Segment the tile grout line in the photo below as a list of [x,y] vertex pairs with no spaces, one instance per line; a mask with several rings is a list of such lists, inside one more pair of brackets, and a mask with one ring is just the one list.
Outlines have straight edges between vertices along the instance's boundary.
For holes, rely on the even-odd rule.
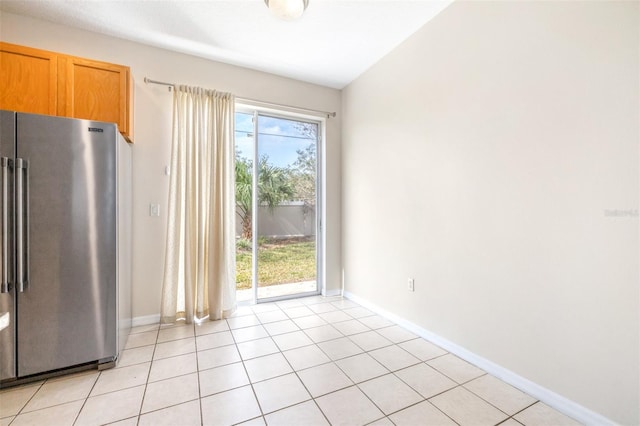
[[19,415],[21,415],[24,409],[35,396],[42,388],[47,381],[48,379],[43,380],[38,386],[38,388],[33,394],[18,411],[14,416],[10,423],[12,423],[16,420]]
[[[471,379],[460,385],[462,387],[467,391],[479,398],[483,401],[505,414],[508,417],[502,423],[507,420],[511,418],[515,415],[525,410],[540,401],[536,400],[531,404],[520,410],[512,415],[506,412],[502,409],[475,392],[471,389],[467,388],[465,385],[483,377],[490,376],[488,373],[483,370],[484,374],[475,378]],[[520,391],[526,395],[531,396],[521,391]],[[519,389],[513,388],[515,389],[519,391]]]
[[200,425],[204,425],[204,419],[202,407],[201,382],[200,384],[200,372],[198,352],[198,340],[196,334],[195,323],[193,327],[194,340],[195,352],[196,370],[198,398],[198,403],[200,419]]
[[158,342],[159,333],[161,328],[161,323],[156,332],[156,343],[154,344],[154,348],[151,357],[150,365],[149,366],[149,370],[147,374],[147,379],[144,385],[144,389],[138,412],[136,424],[139,424],[142,413],[142,409],[144,404],[149,378],[153,367],[153,363]]
[[[358,388],[384,415],[384,416],[388,418],[388,416],[394,414],[409,407],[407,406],[388,414],[383,411],[369,396],[365,391],[361,389],[359,385],[376,379],[390,374],[399,379],[403,383],[405,382],[395,375],[395,371],[399,371],[400,370],[391,371],[381,363],[379,363],[389,371],[389,373],[376,377],[365,380],[356,384]],[[411,405],[414,405],[421,403],[427,400],[417,391],[407,384],[408,387],[421,397],[421,401]],[[413,364],[406,367],[407,368],[411,367],[420,363]],[[397,343],[393,344],[403,350]],[[371,357],[378,362],[379,362],[375,357]],[[383,349],[383,348],[374,349],[374,350]],[[413,356],[410,352],[409,354]],[[405,350],[405,352],[409,352]],[[389,347],[391,346],[386,346]],[[364,352],[367,353],[369,352]]]
[[[157,383],[193,374],[198,374],[198,396],[197,400],[200,400],[200,388],[198,362],[197,351],[197,339],[195,339],[195,324],[185,325],[179,325],[179,327],[194,326],[194,336],[185,338],[176,339],[164,342],[160,342],[160,344],[189,339],[193,337],[196,350],[193,352],[189,352],[182,354],[156,359],[151,361],[151,367],[149,372],[149,376],[152,368],[155,361],[162,361],[192,354],[196,355],[196,371],[176,375],[157,380],[153,382],[149,382],[149,377],[148,377],[145,387],[150,384]],[[196,400],[197,399],[190,399],[192,400],[185,401],[175,404],[170,405],[153,410],[143,414],[148,414],[154,412],[173,407]],[[166,329],[173,328],[171,327],[167,327]],[[141,412],[139,416],[143,415]],[[224,346],[230,346],[229,344]],[[154,350],[154,356],[155,354],[155,348]],[[139,365],[139,363],[133,365]]]
[[[248,381],[257,404],[261,414],[261,416],[264,420],[264,412],[261,405],[254,387],[249,376],[244,360],[237,346],[237,343],[235,337],[231,331],[229,331],[237,351],[240,357],[243,368]],[[204,425],[204,418],[201,419]],[[228,323],[228,319],[227,318],[227,325],[231,326]],[[238,423],[244,422],[245,420],[242,421]],[[258,339],[253,339],[256,340]]]
[[[391,371],[386,368],[388,372],[382,375],[370,378],[361,382],[356,383],[352,382],[356,388],[366,396],[379,411],[385,415],[381,418],[369,423],[375,422],[383,418],[387,418],[392,424],[393,422],[389,417],[389,416],[406,409],[412,406],[425,402],[429,402],[428,399],[423,396],[416,390],[407,383],[406,383],[399,377],[395,373],[400,370],[424,363],[426,364],[426,360],[424,361],[418,358],[400,345],[402,343],[413,340],[416,340],[420,338],[420,336],[415,336],[414,338],[396,342],[391,341],[391,345],[374,348],[368,351],[361,347],[355,342],[351,341],[357,346],[364,351],[363,354],[368,354],[373,351],[380,349],[383,349],[387,347],[396,346],[400,349],[419,360],[419,362],[410,365],[403,368],[399,370]],[[407,386],[418,395],[421,399],[420,401],[395,411],[395,412],[387,414],[361,389],[359,385],[366,382],[371,381],[389,374],[391,374],[398,379]],[[375,332],[382,337],[386,337],[376,331],[381,329],[393,327],[395,325],[388,325],[390,326],[381,327],[375,330],[372,329],[370,330]],[[345,371],[333,360],[334,365],[348,377]],[[448,418],[457,423],[452,419],[445,413],[441,411],[438,407],[434,406],[435,410],[436,409]],[[442,393],[463,385],[453,381],[457,384],[454,387],[443,392]],[[357,354],[347,357],[340,359],[345,359],[357,356],[362,354]],[[337,392],[345,388],[340,389],[326,394],[327,395]],[[322,349],[323,348],[319,347],[320,350],[328,356]],[[349,338],[349,335],[343,336]],[[364,326],[369,327],[365,323]],[[363,334],[361,333],[354,333],[357,334]],[[373,356],[372,358],[377,361]],[[331,340],[337,340],[336,338]],[[438,358],[435,357],[431,359]],[[437,370],[436,371],[443,374]],[[430,403],[432,406],[434,405]]]
[[[481,396],[469,389],[464,386],[465,385],[480,378],[488,375],[488,373],[483,370],[480,370],[484,373],[476,377],[470,379],[461,383],[457,381],[453,378],[448,375],[444,372],[434,367],[426,362],[443,357],[447,355],[455,355],[447,353],[422,362],[439,373],[456,383],[456,386],[433,395],[428,398],[425,398],[425,400],[430,402],[430,400],[438,396],[446,393],[454,389],[458,388],[462,388],[475,396],[479,398],[484,402],[501,412],[508,417],[500,423],[502,423],[512,417],[510,415]],[[412,389],[417,392],[410,384],[405,382],[402,378],[396,375],[399,379],[409,386]],[[439,409],[435,404],[431,403],[434,407],[450,418],[445,412]]]
[[[68,401],[63,402],[28,411],[23,411],[36,395],[48,381],[58,379],[65,380],[69,377],[61,376],[55,376],[29,383],[24,383],[21,385],[17,385],[14,387],[3,388],[2,391],[9,391],[31,386],[36,387],[37,382],[42,382],[37,386],[38,388],[30,398],[23,404],[18,413],[0,418],[1,419],[5,419],[13,416],[12,422],[19,415],[24,415],[68,404],[86,399],[86,397],[82,397]],[[82,370],[72,374],[82,374],[92,370]]]
[[[321,408],[316,400],[316,397],[314,397],[304,382],[300,377],[298,373],[285,355],[281,350],[280,353],[283,357],[306,391],[315,405],[326,420],[331,426],[331,423],[327,416]],[[320,348],[315,343],[312,345],[306,345],[309,346],[316,346],[322,353],[322,349]],[[290,407],[285,407],[280,410],[283,410]],[[324,363],[319,365],[325,365],[329,363]],[[301,404],[309,400],[298,403]],[[313,368],[317,366],[315,366],[308,368]],[[273,412],[281,411],[277,410]],[[293,349],[298,349],[297,347]],[[295,404],[291,406],[298,405]],[[304,369],[300,371],[304,371]]]
[[80,415],[85,407],[87,402],[90,397],[91,393],[95,387],[98,381],[102,374],[102,371],[100,371],[89,391],[80,408],[80,409],[76,415],[72,424],[74,425],[78,422]]
[[[156,343],[152,346],[154,346],[154,350],[152,355],[152,359],[150,363],[150,368],[148,373],[147,374],[147,380],[145,384],[145,392],[143,395],[143,402],[141,402],[141,407],[139,411],[138,418],[142,415],[141,411],[142,409],[142,405],[144,401],[144,397],[146,396],[146,387],[149,383],[148,379],[149,381],[152,365],[153,367],[153,362],[158,361],[153,359],[155,356],[155,349],[159,343],[157,341],[158,337],[157,336],[156,341]],[[111,393],[119,391],[126,389],[129,389],[136,386],[132,386],[132,387],[120,389],[115,390],[110,392],[106,392],[105,394]],[[314,341],[314,343],[304,346],[317,346],[320,351],[324,353],[320,347]],[[187,338],[170,340],[165,342],[159,342],[162,343],[167,343],[173,341],[181,340],[185,340],[189,338],[188,336]],[[185,355],[186,354],[179,354],[181,355],[177,355],[165,358],[160,358],[163,360]],[[100,373],[98,377],[92,386],[92,390],[94,388],[100,376]],[[195,350],[196,358],[196,363],[197,361],[197,355],[198,351],[197,346],[197,340],[196,342],[196,352]],[[333,363],[333,362],[329,357],[329,361],[326,363],[319,364],[321,365],[325,365],[329,363]],[[166,407],[164,407],[157,410],[153,410],[149,412],[151,412],[158,411],[162,409],[172,407],[170,406]],[[186,373],[181,375],[175,376],[174,377],[178,377],[186,375],[192,373]],[[167,380],[173,378],[173,377],[169,377],[158,381],[160,381]],[[280,348],[279,347],[279,353],[284,356],[284,354]],[[231,344],[236,347],[236,351],[237,349],[237,343],[235,343]],[[299,378],[296,371],[292,368],[292,370],[297,376]],[[289,362],[285,356],[285,360],[289,363],[290,367],[292,367]],[[145,362],[134,364],[132,365],[138,365],[146,362],[145,360]],[[159,336],[159,330],[157,330],[156,335]],[[248,377],[248,373],[245,365],[245,371],[246,372]],[[200,372],[199,367],[197,367],[197,372]],[[90,397],[88,397],[84,399],[86,404],[86,400]],[[328,394],[332,393],[337,391],[335,391],[327,393]],[[261,357],[256,357],[252,359],[256,359]],[[211,334],[215,334],[216,332],[212,333],[208,333]],[[278,376],[273,377],[281,377],[282,375]],[[171,405],[173,406],[178,405],[180,404],[174,404],[176,405]],[[223,345],[226,346],[232,346],[230,345]],[[301,379],[302,383],[304,387],[304,384]],[[294,349],[298,349],[296,348],[292,348],[292,350]],[[225,391],[231,390],[231,389],[229,389]],[[254,391],[254,396],[255,394],[255,389]],[[235,342],[235,338],[234,337],[234,342]],[[232,389],[236,389],[237,388],[232,388]],[[225,392],[221,391],[220,393]],[[314,367],[310,367],[308,368],[312,368]],[[43,383],[40,387],[42,387]],[[256,394],[256,398],[257,400],[257,396]],[[200,398],[198,399],[201,399],[201,395]],[[312,399],[314,399],[313,396]],[[334,340],[336,339],[331,339]],[[150,346],[152,345],[147,345]],[[264,355],[267,356],[269,355]],[[218,367],[213,367],[216,368]],[[289,374],[291,373],[286,373]],[[199,381],[199,376],[198,379]],[[267,380],[269,379],[264,379]],[[306,385],[305,388],[306,390]]]
[[[197,399],[200,407],[200,423],[204,424],[202,405],[202,398],[201,391],[199,353],[224,347],[233,347],[238,354],[242,363],[244,372],[252,389],[253,394],[259,408],[261,414],[256,417],[241,421],[244,422],[254,420],[260,417],[266,422],[264,411],[258,399],[256,391],[254,387],[254,383],[249,376],[246,364],[247,361],[266,357],[271,355],[278,354],[284,358],[291,371],[287,373],[254,382],[258,383],[284,376],[293,373],[311,398],[279,409],[272,412],[273,413],[285,410],[294,406],[313,400],[315,405],[320,411],[326,420],[328,421],[327,415],[322,411],[316,399],[353,387],[357,388],[384,416],[379,419],[373,421],[375,422],[385,418],[389,421],[393,423],[389,416],[424,402],[428,402],[448,418],[452,418],[429,401],[438,396],[457,388],[462,388],[508,417],[499,423],[503,423],[511,419],[519,423],[515,416],[541,402],[537,400],[511,415],[507,413],[484,398],[466,387],[469,383],[489,375],[486,371],[480,369],[483,374],[460,383],[453,379],[448,375],[428,363],[430,361],[444,357],[453,354],[447,353],[423,360],[401,346],[404,343],[420,339],[430,342],[430,341],[419,336],[405,340],[393,341],[387,338],[378,331],[396,326],[403,330],[405,329],[394,323],[374,329],[359,320],[376,315],[374,314],[357,318],[353,317],[345,320],[330,322],[324,319],[320,314],[328,314],[336,312],[340,312],[350,316],[345,310],[363,308],[359,305],[342,308],[338,307],[332,304],[339,301],[331,302],[316,301],[315,303],[303,304],[283,308],[274,302],[275,309],[271,311],[265,311],[265,313],[272,312],[283,312],[288,319],[284,319],[263,322],[256,312],[252,311],[248,314],[233,318],[240,318],[252,315],[257,319],[258,323],[234,329],[230,329],[229,319],[226,319],[228,330],[219,330],[197,336],[194,324],[187,325],[192,328],[195,350],[194,354],[196,358],[196,369],[198,388],[198,395]],[[382,349],[391,347],[396,346],[401,350],[412,356],[414,356],[420,361],[397,370],[391,371],[381,364],[388,372],[381,375],[364,380],[359,383],[355,383],[338,364],[339,361],[351,358],[365,354],[371,357],[379,363],[370,353]],[[402,408],[391,413],[387,414],[360,388],[361,384],[371,381],[389,374],[391,374],[409,388],[420,396],[421,401],[415,403]],[[300,332],[302,330],[302,335],[306,336],[312,343],[287,349],[289,351],[312,346],[320,350],[329,360],[326,362],[301,369],[295,370],[286,355],[284,350],[277,344],[273,338],[278,336]],[[426,398],[410,385],[397,375],[398,372],[418,365],[424,364],[453,381],[455,386]],[[332,364],[347,377],[351,385],[318,396],[317,398],[312,395],[307,386],[302,380],[298,373],[328,364]],[[257,326],[261,326],[267,334],[265,337],[273,341],[277,349],[275,353],[262,355],[251,358],[245,359],[240,354],[237,341],[233,331],[245,328]],[[138,424],[142,415],[142,410],[146,395],[152,370],[156,361],[163,360],[169,360],[190,354],[191,352],[169,356],[164,358],[155,359],[158,345],[188,339],[192,337],[183,338],[181,335],[179,338],[159,342],[162,326],[155,329],[156,336],[155,341],[152,345],[146,345],[125,349],[123,351],[153,346],[150,361],[144,361],[124,366],[121,368],[131,367],[149,362],[149,368],[144,386],[145,386],[137,416],[136,416]],[[320,346],[320,344],[345,338],[364,352],[334,359]],[[351,339],[352,336],[372,332],[390,341],[389,345],[374,348],[366,350]],[[233,343],[200,350],[198,347],[198,337],[218,334],[224,332],[228,332]],[[96,387],[101,377],[103,377],[103,371],[99,371],[93,383],[89,392],[85,398],[65,402],[40,409],[42,410],[75,402],[82,400],[82,404],[72,423],[76,424],[88,401],[91,397],[91,393]],[[307,331],[316,328],[327,326],[328,325],[341,336],[325,340],[317,341],[311,338]],[[292,330],[284,333],[272,334],[266,329],[265,325],[275,323],[280,321],[290,321],[298,327],[298,330]],[[347,335],[334,325],[354,320],[357,321],[370,330]],[[24,410],[27,406],[45,386],[53,378],[49,378],[41,382],[33,394],[22,406],[12,419],[10,424],[16,421],[18,416],[25,414]],[[326,324],[302,329],[294,320],[308,317],[316,317],[326,322]],[[312,314],[293,318],[283,310],[285,309],[302,308],[304,307],[313,312]],[[337,309],[318,313],[309,307],[323,303],[329,303]],[[193,399],[153,410],[148,413],[155,412],[189,402],[196,401]],[[120,391],[133,388],[138,386],[130,386],[122,389],[118,389],[95,396],[106,395]],[[193,373],[185,373],[152,382],[153,383],[159,382],[191,374]],[[205,371],[236,363],[235,362],[223,364],[202,370]],[[247,385],[244,385],[218,392],[210,395],[215,395],[246,386]],[[239,343],[245,343],[262,339],[260,338],[254,338]],[[153,332],[154,330],[142,331],[133,334],[137,334]],[[125,420],[134,417],[128,417],[125,419],[114,420],[117,421]],[[167,330],[175,327],[175,326],[164,328]],[[179,328],[184,325],[178,325]],[[35,412],[40,410],[32,410]]]
[[541,401],[540,400],[536,400],[536,401],[529,405],[516,412],[512,415],[510,415],[508,419],[504,420],[506,421],[510,419],[512,419],[520,424],[524,424],[514,417],[517,415],[521,413],[539,403],[541,403]]
[[[86,398],[84,398],[83,404],[75,418],[73,424],[76,424],[79,419],[80,415],[85,407],[88,401],[91,397],[91,393],[95,388],[100,378],[105,370],[101,370],[95,380]],[[106,392],[102,394],[94,396],[95,397],[106,395],[117,392],[123,390],[130,389],[138,386],[131,386],[133,387],[128,387],[120,389],[115,390],[110,392]],[[144,398],[144,391],[143,393],[143,398],[141,402],[141,409]],[[149,375],[151,368],[151,362],[150,362],[149,371]],[[156,342],[157,340],[157,330],[156,332]],[[134,365],[138,365],[143,363],[133,364]],[[156,343],[154,343],[154,352]],[[145,392],[146,390],[146,381],[145,383]],[[123,419],[118,419],[114,421],[122,420]],[[150,344],[145,346],[151,346]],[[123,349],[123,353],[124,351],[126,349]],[[139,418],[139,414],[137,417]],[[133,349],[135,348],[130,348]],[[124,366],[127,367],[129,366]]]
[[[25,415],[39,411],[61,406],[64,405],[83,400],[83,407],[84,405],[84,401],[86,401],[87,397],[81,398],[52,405],[40,408],[39,409],[25,412],[24,410],[37,394],[44,386],[49,380],[65,376],[57,376],[45,379],[38,385],[38,389],[34,393],[24,404],[16,414],[12,416],[2,417],[5,418],[13,417],[9,424],[13,424],[17,419],[21,415]],[[82,408],[81,406],[80,410],[74,419],[74,423]],[[92,384],[92,390],[95,383],[95,381],[93,386]],[[27,386],[30,384],[24,384]],[[20,388],[20,385],[16,387]]]
[[[416,405],[423,402],[427,402],[439,412],[448,418],[455,423],[460,424],[434,404],[430,402],[430,399],[443,394],[452,390],[463,385],[457,383],[456,381],[449,377],[439,370],[429,365],[427,361],[438,358],[445,355],[450,354],[447,352],[446,354],[440,355],[424,361],[420,360],[422,362],[403,368],[407,369],[420,364],[424,364],[432,368],[437,372],[445,377],[449,378],[452,382],[456,384],[456,386],[438,393],[429,397],[425,397],[408,383],[407,383],[400,377],[396,373],[404,369],[397,370],[392,372],[392,374],[404,383],[411,389],[418,393],[419,395],[423,397],[423,401],[412,405]],[[401,347],[401,348],[410,353],[410,352],[405,349]],[[403,411],[401,410],[397,410],[396,412]],[[408,406],[404,409],[409,408]],[[399,343],[404,343],[403,341]]]
[[[298,380],[302,385],[305,390],[320,412],[330,425],[329,419],[326,416],[326,415],[321,409],[315,400],[315,399],[307,387],[291,364],[289,360],[285,355],[284,352],[276,342],[274,342],[279,351],[278,353],[282,356],[289,367]],[[270,414],[280,411],[284,410],[293,406],[309,401],[310,400],[306,400],[274,411]],[[289,315],[281,309],[281,310],[292,322],[293,320]],[[266,424],[267,423],[266,419],[263,413],[263,418]],[[305,335],[304,330],[299,330]],[[299,349],[297,348],[292,348],[289,350]],[[276,377],[281,377],[285,375],[276,376]],[[292,373],[287,373],[284,375],[291,374]],[[306,347],[305,345],[300,347]],[[272,378],[264,380],[270,380]],[[274,337],[270,335],[271,338]],[[306,337],[310,339],[309,336]],[[250,382],[252,380],[249,378]]]
[[[307,316],[311,316],[315,315],[324,320],[327,324],[321,326],[304,329],[301,330],[306,337],[310,339],[313,343],[309,345],[304,345],[296,348],[292,348],[288,350],[293,350],[298,349],[304,347],[314,346],[322,352],[330,361],[323,363],[303,369],[298,371],[303,371],[314,368],[319,366],[331,364],[335,365],[347,378],[351,383],[351,385],[344,388],[338,389],[319,396],[318,398],[335,393],[350,387],[357,387],[357,384],[336,364],[334,360],[325,353],[319,345],[319,343],[323,343],[327,341],[335,340],[347,337],[342,333],[331,325],[334,324],[328,322],[317,313],[313,312],[315,313]],[[342,336],[335,339],[329,339],[321,342],[317,342],[309,336],[306,332],[308,329],[321,327],[329,325]],[[317,398],[313,396],[307,387],[304,382],[300,377],[297,370],[295,370],[288,359],[284,354],[280,347],[276,344],[277,345],[281,355],[284,357],[289,366],[300,382],[309,395],[316,406],[320,411],[329,424],[331,424],[326,414],[321,408],[316,400]],[[302,403],[301,403],[290,405],[292,406],[284,407],[273,412],[280,411]],[[383,410],[379,410],[380,412],[384,414]],[[374,402],[374,406],[379,409],[375,404]],[[339,308],[338,311],[343,312]],[[292,321],[295,319],[290,317]],[[302,318],[301,316],[296,318]],[[282,375],[276,377],[282,377]],[[289,316],[286,312],[284,313]],[[380,420],[378,419],[373,421]],[[384,418],[384,416],[380,418]]]
[[[386,413],[378,407],[365,392],[361,390],[356,382],[333,360],[331,358],[328,354],[319,347],[318,343],[323,343],[325,342],[340,339],[338,338],[320,342],[316,342],[316,346],[329,358],[331,363],[334,365],[351,381],[352,385],[341,389],[335,390],[326,394],[322,395],[323,396],[329,395],[351,387],[354,387],[360,391],[383,415],[383,417],[376,419],[368,423],[372,423],[386,417]],[[345,337],[359,348],[365,352],[362,353],[368,353],[364,349],[349,339],[349,336],[343,335],[341,338]],[[326,419],[326,414],[320,409],[323,414]],[[318,403],[316,401],[316,405],[320,408]],[[331,423],[327,417],[327,422],[328,420],[330,425]],[[352,356],[357,356],[361,354],[357,354]],[[350,357],[346,357],[342,359],[349,358]],[[339,330],[337,331],[342,334]],[[315,403],[315,397],[314,400]]]
[[[323,363],[299,370],[296,370],[278,345],[278,349],[280,349],[280,353],[285,360],[304,388],[311,398],[311,399],[329,425],[331,425],[331,422],[327,416],[318,403],[317,398],[313,396],[311,392],[298,373],[298,371],[303,371],[307,370],[324,365],[331,364],[335,365],[340,371],[342,371],[338,365],[331,358],[318,344],[319,343],[315,341],[304,331],[308,329],[301,329],[302,332],[307,338],[313,342],[312,344],[289,349],[289,350],[293,350],[301,348],[310,346],[314,346],[330,360]],[[309,401],[309,400],[286,407],[284,407],[278,410],[274,411],[274,413],[294,406]],[[338,389],[319,396],[318,398],[337,392],[347,388],[341,388],[343,389]],[[356,385],[347,375],[347,377],[352,384],[350,387]],[[313,315],[319,316],[315,311]],[[295,322],[293,318],[290,317],[290,320]],[[289,316],[286,312],[285,311],[285,315]],[[312,328],[318,328],[316,327],[309,327]],[[297,318],[303,318],[302,316]],[[328,322],[326,325],[330,325]],[[321,318],[324,320],[324,318],[320,317]],[[337,331],[340,333],[340,331],[336,330]]]

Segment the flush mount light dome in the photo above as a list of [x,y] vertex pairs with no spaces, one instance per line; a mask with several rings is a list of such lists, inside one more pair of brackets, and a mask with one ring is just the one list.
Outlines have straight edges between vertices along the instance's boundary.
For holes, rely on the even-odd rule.
[[292,20],[300,18],[308,5],[308,0],[265,0],[265,3],[272,13],[280,18],[287,20]]

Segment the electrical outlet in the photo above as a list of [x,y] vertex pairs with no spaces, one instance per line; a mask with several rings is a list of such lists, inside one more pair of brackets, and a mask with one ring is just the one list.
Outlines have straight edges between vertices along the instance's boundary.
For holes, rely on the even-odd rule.
[[408,291],[413,292],[415,291],[415,283],[413,278],[409,278],[408,281]]

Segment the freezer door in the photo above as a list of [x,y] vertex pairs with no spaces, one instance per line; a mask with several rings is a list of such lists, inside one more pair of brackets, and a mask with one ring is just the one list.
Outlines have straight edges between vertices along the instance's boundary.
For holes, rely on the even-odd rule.
[[15,112],[0,111],[0,315],[9,315],[4,317],[9,322],[4,328],[0,325],[0,381],[10,380],[16,377],[16,350],[15,335],[16,330],[15,291],[13,280],[13,254],[12,213],[13,209],[12,202],[12,175],[11,171],[15,150]]
[[[20,240],[20,231],[16,228],[16,269],[18,284],[24,282],[24,291],[17,291],[18,321],[18,377],[25,376],[116,356],[116,181],[117,177],[116,150],[116,125],[105,123],[27,114],[17,114],[16,187],[16,213],[22,202],[24,239]],[[19,183],[22,178],[24,189],[20,194]]]

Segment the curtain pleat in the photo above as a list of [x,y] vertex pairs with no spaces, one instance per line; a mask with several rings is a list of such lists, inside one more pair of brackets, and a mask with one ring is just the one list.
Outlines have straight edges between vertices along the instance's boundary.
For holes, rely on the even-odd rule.
[[231,94],[180,85],[174,92],[173,107],[173,123],[167,233],[162,298],[161,323],[171,323],[183,319],[188,323],[206,318],[217,320],[229,315],[235,310],[235,157],[234,138],[234,98]]

